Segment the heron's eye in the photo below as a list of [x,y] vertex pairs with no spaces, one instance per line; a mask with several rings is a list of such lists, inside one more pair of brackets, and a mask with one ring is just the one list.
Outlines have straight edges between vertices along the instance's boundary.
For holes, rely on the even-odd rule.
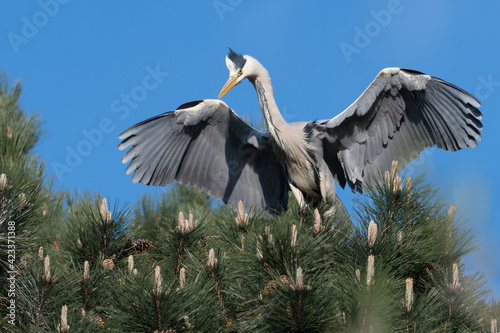
[[240,77],[243,73],[242,69],[239,69],[238,71],[238,75],[240,75]]

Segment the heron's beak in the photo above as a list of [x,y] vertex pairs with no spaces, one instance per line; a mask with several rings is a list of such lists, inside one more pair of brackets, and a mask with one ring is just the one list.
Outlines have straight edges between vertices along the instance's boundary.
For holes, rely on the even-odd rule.
[[219,100],[221,98],[230,90],[237,84],[238,75],[232,75],[234,76],[230,77],[221,90],[218,96]]

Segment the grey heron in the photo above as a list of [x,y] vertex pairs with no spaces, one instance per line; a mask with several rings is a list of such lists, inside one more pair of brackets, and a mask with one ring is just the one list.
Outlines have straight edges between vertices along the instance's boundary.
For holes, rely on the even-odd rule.
[[[389,169],[393,160],[398,160],[399,171],[428,147],[437,147],[451,152],[467,147],[475,148],[481,139],[482,115],[478,108],[481,103],[472,95],[450,83],[414,70],[395,68],[383,69],[363,93],[345,110],[331,119],[287,123],[280,113],[275,101],[269,73],[254,57],[237,53],[230,49],[225,61],[229,72],[229,79],[220,92],[218,100],[207,99],[187,103],[174,110],[148,119],[129,128],[118,136],[123,140],[117,147],[121,150],[131,147],[122,158],[123,163],[131,162],[126,169],[127,174],[133,173],[132,182],[162,187],[174,181],[195,186],[228,203],[234,204],[241,200],[246,204],[277,211],[287,208],[289,189],[302,207],[312,200],[324,200],[332,207],[337,198],[334,181],[344,188],[347,183],[353,191],[361,191],[368,175]],[[267,132],[258,131],[246,123],[220,99],[224,94],[247,78],[254,86],[267,128]]]

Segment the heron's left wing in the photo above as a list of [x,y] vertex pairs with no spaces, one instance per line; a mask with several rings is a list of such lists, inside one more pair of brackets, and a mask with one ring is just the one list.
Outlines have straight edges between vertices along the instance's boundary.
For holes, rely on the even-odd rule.
[[210,195],[221,199],[226,203],[236,203],[241,200],[247,205],[253,205],[278,211],[286,207],[288,199],[288,184],[283,170],[279,165],[273,150],[271,142],[267,135],[254,129],[237,116],[225,103],[219,100],[204,100],[184,104],[174,111],[168,112],[146,120],[131,127],[120,134],[119,138],[124,141],[117,147],[121,150],[131,147],[122,159],[123,163],[129,163],[126,174],[134,173],[131,181],[149,185],[164,186],[176,180],[180,183],[192,185],[202,189]]
[[342,113],[332,119],[314,122],[314,128],[323,140],[324,158],[333,174],[343,187],[346,182],[353,188],[361,190],[363,181],[368,174],[390,169],[392,160],[398,160],[400,170],[426,148],[435,146],[452,152],[468,146],[474,148],[481,139],[480,131],[483,127],[480,121],[482,115],[478,109],[481,103],[469,93],[443,80],[415,71],[396,68],[383,69],[360,97]]

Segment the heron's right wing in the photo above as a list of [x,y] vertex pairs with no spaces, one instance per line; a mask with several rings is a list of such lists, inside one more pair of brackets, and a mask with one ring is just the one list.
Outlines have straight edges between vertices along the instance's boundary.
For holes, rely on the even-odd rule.
[[353,188],[360,190],[367,176],[389,169],[393,160],[397,160],[400,169],[419,156],[420,152],[429,147],[435,146],[448,151],[455,151],[468,147],[475,148],[480,140],[483,126],[481,122],[482,114],[477,108],[481,105],[472,95],[448,82],[416,71],[396,68],[386,68],[380,72],[371,84],[354,103],[337,116],[329,120],[314,122],[315,130],[319,132],[318,137],[324,138],[324,157],[332,172],[342,186],[347,182]]
[[221,100],[204,100],[184,104],[174,111],[168,112],[146,120],[131,127],[120,134],[119,138],[123,140],[118,147],[121,150],[131,147],[122,159],[123,164],[130,162],[125,173],[134,173],[131,181],[149,185],[164,186],[174,181],[199,187],[210,195],[221,199],[226,203],[237,203],[240,199],[247,205],[253,205],[278,211],[286,207],[288,200],[288,183],[285,175],[275,156],[270,139],[267,134],[257,131],[242,120]]

